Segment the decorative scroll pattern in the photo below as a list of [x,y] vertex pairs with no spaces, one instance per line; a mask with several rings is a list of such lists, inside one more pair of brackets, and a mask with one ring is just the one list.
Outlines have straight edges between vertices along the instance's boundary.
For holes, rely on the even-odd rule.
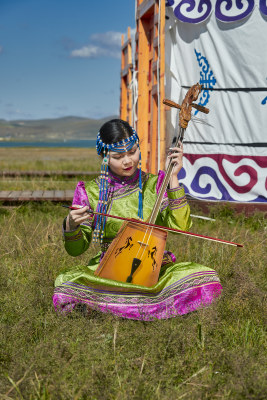
[[194,23],[199,23],[205,21],[209,16],[211,12],[212,8],[211,1],[209,0],[197,0],[199,1],[191,0],[182,0],[176,7],[174,10],[174,13],[177,18],[183,22]]
[[[200,83],[201,84],[203,89],[202,88],[201,96],[200,96],[198,104],[204,106],[208,103],[210,96],[210,92],[216,84],[216,80],[214,76],[213,77],[213,72],[210,68],[210,66],[206,57],[202,56],[201,53],[196,51],[196,49],[195,48],[195,52],[199,66],[201,67],[199,84]],[[198,110],[195,110],[195,116],[198,112]]]
[[267,15],[267,0],[260,0],[260,2],[259,7],[261,12],[265,15]]
[[236,1],[230,0],[217,0],[215,8],[215,12],[216,18],[224,22],[228,22],[237,21],[242,19],[248,16],[253,10],[255,5],[254,0],[234,0]]
[[[240,20],[250,15],[255,7],[255,0],[216,0],[216,3],[210,0],[166,0],[166,7],[172,7],[175,17],[183,22],[192,23],[200,23],[207,20],[214,8],[216,18],[223,22],[232,22]],[[267,0],[259,0],[259,10],[265,15],[267,15]]]
[[253,202],[267,202],[267,157],[261,156],[237,156],[222,154],[207,154],[203,155],[191,154],[185,154],[184,161],[184,166],[179,177],[180,182],[183,183],[186,192],[199,198],[217,200]]

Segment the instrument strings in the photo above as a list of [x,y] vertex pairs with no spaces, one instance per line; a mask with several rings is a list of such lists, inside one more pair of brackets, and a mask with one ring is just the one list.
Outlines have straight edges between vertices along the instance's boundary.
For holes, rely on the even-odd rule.
[[[144,243],[145,247],[144,245],[143,251],[139,259],[141,260],[144,255],[144,254],[146,250],[146,248],[149,244],[149,243],[151,236],[152,231],[154,228],[147,227],[145,232],[141,243]],[[142,244],[140,244],[140,247],[137,252],[136,257],[137,259],[139,254],[142,248]],[[146,236],[148,233],[148,231],[150,231],[148,238],[146,240]]]
[[[146,250],[146,248],[149,244],[149,242],[151,238],[152,232],[154,228],[152,226],[151,228],[147,227],[143,237],[142,244],[144,241],[145,245],[143,251],[140,258],[141,260],[144,255]],[[174,137],[172,143],[179,147],[180,147],[179,141],[183,142],[184,131],[185,130],[181,129],[180,130],[178,137]],[[158,198],[162,197],[163,198],[162,192],[165,192],[166,188],[164,182],[165,180],[163,181],[158,194]],[[140,246],[140,247],[137,252],[136,257],[137,259],[142,247],[141,243]],[[174,167],[174,164],[171,169],[172,171]],[[147,240],[146,237],[147,233],[148,235]],[[150,220],[149,222],[151,222],[151,217]],[[146,238],[146,242],[145,240]]]

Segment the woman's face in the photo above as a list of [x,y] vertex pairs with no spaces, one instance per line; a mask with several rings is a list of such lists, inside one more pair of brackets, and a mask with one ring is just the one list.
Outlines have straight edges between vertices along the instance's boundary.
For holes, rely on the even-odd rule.
[[113,151],[112,150],[109,154],[109,167],[113,173],[117,175],[118,176],[124,176],[129,177],[134,174],[134,173],[138,167],[139,163],[139,157],[140,151],[137,145],[138,144],[134,144],[131,150],[121,153]]

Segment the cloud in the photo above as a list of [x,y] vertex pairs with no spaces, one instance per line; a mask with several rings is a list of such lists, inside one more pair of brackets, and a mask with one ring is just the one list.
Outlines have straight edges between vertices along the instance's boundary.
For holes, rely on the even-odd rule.
[[109,31],[104,33],[97,33],[90,36],[88,44],[79,48],[72,50],[70,54],[71,58],[97,58],[102,57],[117,58],[121,58],[121,39],[122,33],[120,32]]
[[99,43],[97,44],[101,45],[105,48],[106,47],[112,47],[116,48],[121,46],[121,39],[122,33],[118,32],[109,31],[109,32],[95,34],[91,35],[91,38],[92,42]]
[[107,56],[109,55],[109,51],[108,49],[104,49],[98,46],[88,45],[89,46],[85,46],[79,49],[73,50],[71,53],[71,57],[74,58],[97,58],[103,56]]

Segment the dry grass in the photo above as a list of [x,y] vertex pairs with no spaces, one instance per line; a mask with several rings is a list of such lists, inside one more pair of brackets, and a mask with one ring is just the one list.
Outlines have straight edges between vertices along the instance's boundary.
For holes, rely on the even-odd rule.
[[0,399],[78,399],[241,399],[266,399],[266,376],[265,372],[266,348],[265,323],[263,309],[266,290],[266,220],[260,215],[249,218],[229,216],[225,210],[216,210],[216,223],[195,221],[194,231],[245,243],[244,250],[172,235],[166,247],[175,249],[180,260],[193,260],[213,267],[218,271],[223,287],[223,296],[210,307],[188,315],[164,321],[142,322],[119,319],[109,315],[94,313],[87,318],[77,312],[67,317],[55,314],[51,299],[54,279],[60,271],[80,263],[85,263],[96,250],[90,248],[88,253],[73,259],[64,252],[61,239],[60,226],[65,212],[60,206],[28,204],[14,209],[0,208],[1,240],[1,281],[0,352],[1,368]]
[[[100,168],[100,159],[96,154],[95,149],[76,148],[0,148],[0,171],[87,171],[95,171],[99,172]],[[53,176],[48,178],[36,177],[17,177],[13,178],[7,177],[0,177],[0,190],[74,190],[78,180],[84,180],[82,173],[80,177],[68,179],[59,176],[57,177]]]
[[14,178],[0,178],[0,190],[5,190],[3,191],[10,190],[14,191],[25,190],[32,190],[30,191],[39,190],[74,190],[76,186],[79,179],[83,180],[82,174],[81,177],[72,178],[67,180],[57,179],[54,176],[45,178],[18,177]]
[[15,171],[19,170],[22,171],[30,170],[60,171],[99,171],[100,161],[96,154],[95,149],[91,148],[15,148],[0,148],[0,170]]
[[[61,236],[61,224],[66,212],[60,205],[44,204],[27,204],[16,208],[0,208],[0,399],[37,400],[156,399],[164,400],[235,399],[262,400],[266,398],[266,323],[264,311],[266,307],[267,224],[261,213],[252,217],[236,216],[227,208],[215,208],[210,214],[217,222],[194,220],[193,231],[246,244],[242,249],[179,236],[169,235],[167,249],[174,249],[179,261],[195,261],[215,268],[219,274],[224,291],[220,299],[210,307],[184,316],[164,321],[142,322],[120,319],[105,314],[93,313],[88,317],[78,312],[66,317],[55,313],[52,306],[53,282],[59,272],[85,262],[97,251],[91,247],[86,254],[74,259],[64,251]],[[0,168],[12,170],[18,169],[95,170],[96,158],[92,149],[10,149],[6,151],[0,150]],[[41,189],[44,183],[37,180],[27,182]],[[59,182],[51,180],[50,186]]]

